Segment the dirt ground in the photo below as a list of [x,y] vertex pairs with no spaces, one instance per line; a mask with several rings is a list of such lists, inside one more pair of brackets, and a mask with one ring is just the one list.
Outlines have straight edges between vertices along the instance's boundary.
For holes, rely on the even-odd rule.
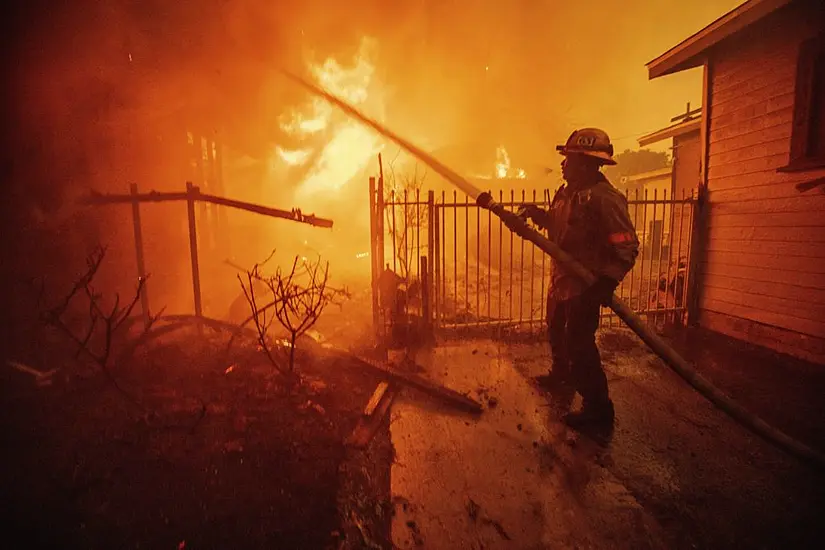
[[235,346],[229,356],[222,354],[228,337],[208,331],[201,338],[194,329],[186,329],[138,352],[134,359],[114,372],[122,393],[98,372],[90,371],[40,387],[29,375],[4,366],[1,370],[2,452],[0,467],[1,505],[5,539],[21,541],[21,548],[282,548],[289,549],[386,547],[389,536],[389,467],[393,453],[386,424],[365,451],[350,450],[343,443],[356,424],[378,380],[341,359],[299,357],[300,386],[291,390],[253,346]]

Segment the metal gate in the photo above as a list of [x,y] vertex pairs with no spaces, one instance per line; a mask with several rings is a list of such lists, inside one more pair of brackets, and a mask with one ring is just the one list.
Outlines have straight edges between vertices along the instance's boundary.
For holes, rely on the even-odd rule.
[[[544,329],[546,296],[551,260],[533,244],[514,235],[490,211],[480,208],[466,196],[428,191],[424,197],[420,189],[385,192],[380,178],[370,180],[370,197],[373,238],[373,307],[377,336],[387,339],[403,325],[406,330],[443,332],[463,328],[488,329],[509,327],[537,331]],[[656,321],[683,322],[686,313],[692,233],[696,200],[694,196],[671,197],[667,192],[637,190],[628,196],[629,211],[640,241],[640,253],[634,268],[621,283],[616,293],[637,313]],[[550,205],[551,191],[511,191],[506,195],[500,190],[497,198],[506,209],[516,210],[523,204]],[[620,322],[607,307],[602,310],[603,323],[609,325]]]

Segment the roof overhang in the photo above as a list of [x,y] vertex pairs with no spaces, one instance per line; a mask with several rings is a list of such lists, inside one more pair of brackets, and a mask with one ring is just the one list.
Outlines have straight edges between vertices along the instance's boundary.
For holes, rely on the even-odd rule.
[[638,139],[638,144],[642,147],[671,138],[680,136],[691,132],[700,130],[701,118],[696,118],[686,120],[657,131],[646,135]]
[[647,64],[650,80],[662,76],[701,66],[709,49],[777,10],[789,4],[795,0],[749,0],[740,6],[724,15],[706,27],[672,48]]
[[661,178],[672,175],[672,167],[668,167],[646,172],[627,177],[627,179],[622,183],[638,183]]

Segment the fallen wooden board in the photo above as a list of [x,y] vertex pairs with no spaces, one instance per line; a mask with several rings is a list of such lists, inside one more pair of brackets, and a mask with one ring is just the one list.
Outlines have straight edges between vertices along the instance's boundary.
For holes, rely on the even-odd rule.
[[387,384],[371,414],[366,414],[361,417],[353,431],[345,441],[345,445],[356,448],[365,448],[373,438],[383,423],[389,412],[392,404],[398,392],[396,387]]
[[366,406],[363,414],[366,416],[371,416],[381,401],[387,390],[389,385],[385,380],[379,383],[371,397]]
[[388,365],[381,364],[377,362],[351,353],[334,350],[339,353],[345,353],[350,357],[356,360],[356,364],[366,367],[390,379],[391,381],[415,388],[454,407],[475,414],[480,414],[483,410],[482,404],[465,395],[416,375],[402,372]]

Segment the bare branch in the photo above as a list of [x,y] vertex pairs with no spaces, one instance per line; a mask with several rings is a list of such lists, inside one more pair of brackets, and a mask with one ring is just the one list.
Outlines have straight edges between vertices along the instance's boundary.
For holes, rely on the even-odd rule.
[[[86,258],[87,269],[74,283],[67,295],[53,307],[44,311],[41,316],[45,323],[57,329],[77,346],[76,358],[83,353],[96,364],[116,389],[133,404],[143,408],[137,400],[120,386],[111,371],[110,358],[115,337],[125,321],[131,314],[144,289],[144,281],[140,280],[130,305],[121,310],[119,296],[115,296],[114,305],[106,312],[101,305],[102,296],[94,290],[93,282],[106,255],[106,247],[97,247]],[[89,320],[87,327],[79,335],[64,321],[64,316],[78,295],[84,295],[88,301],[87,313]],[[96,334],[102,338],[102,345],[94,345]],[[102,336],[99,333],[102,326]]]
[[[274,304],[277,308],[277,299],[264,307],[259,307],[255,287],[255,281],[264,283],[271,290],[270,280],[262,276],[260,272],[261,264],[256,264],[246,274],[246,284],[239,274],[238,279],[250,308],[252,316],[240,326],[250,321],[254,323],[257,342],[267,359],[278,372],[282,370],[279,362],[275,356],[267,337],[273,318],[267,316],[267,312]],[[275,249],[264,261],[264,264],[274,256]]]

